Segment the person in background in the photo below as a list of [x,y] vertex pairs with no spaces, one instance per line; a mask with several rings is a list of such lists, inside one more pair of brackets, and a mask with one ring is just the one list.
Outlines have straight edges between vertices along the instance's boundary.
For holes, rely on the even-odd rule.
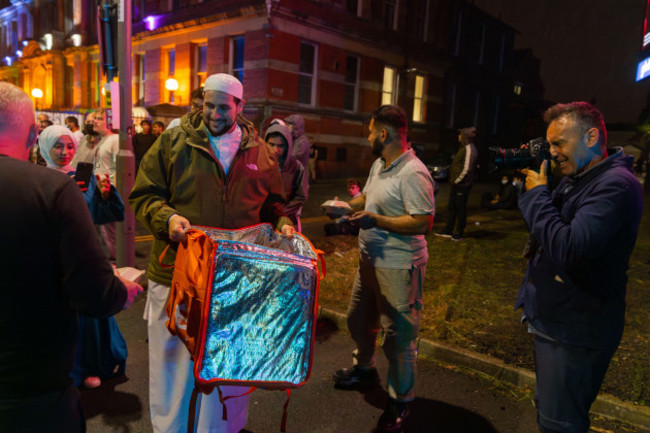
[[[358,235],[359,231],[359,227],[350,223],[349,220],[349,215],[344,215],[337,218],[334,216],[330,216],[330,218],[335,218],[335,221],[330,223],[325,224],[324,229],[327,237],[340,234],[345,234]],[[350,196],[351,200],[361,196],[361,184],[359,180],[355,178],[350,178],[346,181],[348,193]]]
[[298,114],[294,114],[285,118],[284,121],[291,131],[293,142],[293,154],[297,161],[299,161],[304,167],[308,166],[310,150],[311,145],[305,133],[305,125],[304,118]]
[[[181,117],[181,126],[164,131],[144,157],[129,199],[137,218],[154,236],[152,255],[148,271],[149,278],[145,318],[148,322],[150,414],[154,431],[162,433],[175,433],[187,430],[190,399],[194,387],[193,364],[188,351],[180,339],[170,334],[166,327],[167,316],[165,310],[172,278],[172,270],[159,262],[160,253],[169,245],[164,261],[173,264],[177,248],[191,224],[232,229],[268,222],[289,238],[296,230],[283,212],[284,190],[278,164],[269,154],[267,146],[259,137],[251,122],[241,115],[244,107],[243,86],[233,75],[216,74],[206,78],[203,107]],[[249,396],[228,400],[228,420],[222,420],[222,406],[217,391],[207,395],[201,395],[197,407],[198,412],[197,431],[239,433],[247,423]],[[222,390],[225,396],[242,395],[247,389],[224,386]]]
[[[127,353],[127,345],[114,317],[96,318],[79,315],[79,340],[76,352],[75,363],[71,373],[75,386],[83,386],[87,388],[95,388],[101,385],[101,377],[106,378],[125,373]],[[71,163],[77,147],[76,136],[64,126],[54,125],[45,129],[39,136],[39,146],[48,168],[55,169],[74,178],[75,170]],[[102,179],[91,176],[86,190],[82,191],[88,208],[95,224],[124,220],[124,205],[115,187],[111,186],[107,175]]]
[[495,194],[487,192],[483,195],[481,203],[482,207],[489,210],[506,209],[515,209],[518,197],[516,187],[512,184],[511,176],[505,174],[501,177],[500,182],[499,191]]
[[298,232],[301,232],[301,226],[300,219],[302,208],[308,197],[308,180],[304,168],[299,161],[294,158],[292,151],[292,138],[289,128],[277,123],[273,123],[267,130],[265,136],[265,140],[269,148],[270,152],[276,159],[279,165],[283,181],[285,196],[284,212],[292,221]]
[[28,153],[37,135],[32,100],[22,89],[6,82],[0,82],[0,183],[4,191],[0,195],[0,235],[3,241],[0,245],[0,271],[3,275],[0,291],[3,300],[0,307],[0,432],[85,433],[85,421],[79,400],[79,395],[70,378],[78,333],[77,316],[83,314],[92,317],[108,317],[131,305],[143,288],[116,275],[103,254],[88,211],[78,186],[67,174],[27,163]]
[[156,138],[160,136],[161,134],[165,129],[165,124],[160,121],[154,121],[152,125],[152,132],[153,134]]
[[585,101],[553,105],[543,114],[548,126],[546,136],[552,156],[563,176],[557,187],[551,190],[546,173],[549,161],[544,161],[537,172],[530,169],[521,170],[526,176],[526,190],[519,199],[519,207],[530,234],[525,257],[530,259],[515,303],[516,308],[523,308],[522,323],[528,322],[528,330],[534,337],[536,388],[535,394],[539,428],[542,433],[587,433],[590,424],[589,410],[597,395],[610,362],[620,342],[625,322],[627,271],[631,254],[636,241],[643,208],[643,190],[632,171],[633,157],[624,155],[622,148],[607,148],[607,133],[603,116],[595,107]]
[[309,155],[308,166],[309,178],[312,183],[316,180],[316,162],[318,158],[318,149],[313,142],[309,141],[311,142]]
[[375,386],[378,381],[375,359],[378,332],[383,331],[382,345],[389,364],[387,385],[389,398],[386,407],[377,424],[377,432],[399,432],[409,412],[409,402],[414,399],[417,353],[417,340],[421,317],[423,284],[428,255],[425,235],[431,231],[435,209],[433,180],[425,166],[408,146],[406,139],[408,121],[405,111],[398,106],[384,105],[373,112],[369,127],[368,141],[377,160],[373,163],[363,193],[348,203],[357,211],[350,218],[350,222],[359,226],[359,265],[351,296],[347,317],[348,327],[356,346],[353,355],[353,367],[337,370],[333,376],[335,386],[344,389],[356,389]]
[[133,149],[135,157],[136,176],[139,169],[140,163],[144,155],[153,144],[157,137],[151,133],[152,125],[151,120],[145,119],[141,121],[142,132],[136,134],[133,138]]
[[448,215],[445,229],[440,233],[436,233],[436,236],[450,238],[455,241],[460,241],[463,237],[466,224],[467,214],[467,200],[474,181],[474,176],[478,160],[478,154],[474,143],[477,133],[476,127],[467,127],[459,130],[458,140],[460,147],[453,159],[450,170],[449,179],[451,185],[448,208]]
[[65,126],[72,132],[75,137],[77,141],[77,143],[81,143],[81,142],[83,138],[83,132],[80,130],[77,117],[73,116],[68,116],[65,120]]
[[95,161],[99,143],[102,137],[94,130],[94,121],[95,115],[93,110],[86,115],[84,126],[84,137],[78,144],[77,150],[72,161],[71,165],[76,168],[79,162],[85,162],[95,165]]
[[[200,87],[193,90],[190,95],[190,100],[191,102],[190,107],[190,111],[194,111],[202,109],[203,104],[203,87]],[[181,118],[175,118],[168,124],[166,129],[170,129],[177,126],[180,126],[180,122]]]
[[[111,184],[116,186],[117,156],[119,152],[119,136],[109,129],[107,123],[107,110],[104,108],[97,108],[94,114],[94,131],[99,134],[100,140],[97,146],[97,152],[95,160],[95,173],[103,178],[107,173]],[[116,226],[114,222],[99,225],[100,232],[105,245],[108,252],[109,260],[114,261],[116,257]]]

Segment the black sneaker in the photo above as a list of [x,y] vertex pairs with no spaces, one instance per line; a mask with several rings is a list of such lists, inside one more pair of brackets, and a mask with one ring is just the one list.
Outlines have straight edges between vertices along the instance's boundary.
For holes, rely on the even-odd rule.
[[341,389],[367,389],[375,387],[380,382],[376,368],[361,368],[355,365],[354,367],[337,370],[332,376],[334,381],[335,387]]
[[391,399],[389,399],[386,409],[380,417],[377,424],[377,432],[386,433],[395,433],[400,432],[404,421],[409,414],[408,402],[401,402]]

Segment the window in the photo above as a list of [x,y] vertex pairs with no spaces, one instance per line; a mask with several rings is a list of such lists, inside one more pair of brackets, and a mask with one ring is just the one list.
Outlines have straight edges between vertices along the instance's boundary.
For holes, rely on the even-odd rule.
[[491,133],[496,136],[498,129],[499,116],[500,104],[500,97],[499,95],[495,95],[494,104],[493,115],[494,113],[492,129]]
[[327,147],[317,147],[318,151],[318,155],[317,160],[320,161],[327,161],[327,157],[328,149]]
[[453,49],[452,54],[455,55],[459,55],[460,51],[461,38],[462,26],[462,11],[459,11],[457,18],[456,32]]
[[175,49],[172,48],[167,51],[167,64],[168,76],[173,76],[175,73]]
[[195,72],[193,81],[192,90],[204,85],[207,75],[207,44],[206,42],[195,45],[194,70]]
[[134,57],[135,69],[135,73],[137,77],[137,100],[136,105],[144,105],[145,84],[145,56],[141,54],[136,54]]
[[481,22],[479,51],[477,61],[478,64],[483,64],[484,58],[485,41],[486,37],[486,24]]
[[413,114],[412,120],[415,122],[425,122],[426,91],[426,87],[427,83],[425,77],[421,75],[416,75],[415,78],[414,99]]
[[520,96],[522,93],[523,88],[523,84],[520,82],[515,82],[514,84],[513,93],[518,96]]
[[447,127],[451,128],[454,125],[455,117],[456,95],[457,89],[455,84],[452,84],[449,97],[449,109],[447,117],[448,118]]
[[397,18],[398,0],[384,0],[384,23],[387,28],[393,30],[397,30]]
[[307,42],[302,42],[300,54],[299,77],[298,102],[304,104],[315,105],[316,74],[317,45]]
[[336,161],[339,162],[345,162],[347,159],[347,148],[341,147],[337,147],[336,152]]
[[[230,54],[230,64],[231,74],[239,79],[243,84],[244,78],[244,35],[241,36],[231,37]],[[206,58],[207,56],[207,50],[206,52]]]
[[396,75],[396,69],[393,67],[389,67],[384,67],[384,71],[382,89],[382,96],[381,105],[394,104],[394,94]]
[[499,57],[499,71],[503,71],[504,59],[505,54],[506,36],[507,35],[503,34],[501,36],[501,41]]
[[[173,77],[175,73],[175,50],[176,49],[172,48],[167,50],[166,55],[166,61],[167,77],[165,78],[165,82],[169,78]],[[175,99],[173,90],[167,90],[167,102],[174,104],[174,99]]]
[[348,56],[346,63],[345,86],[344,107],[346,110],[355,111],[357,110],[358,96],[358,88],[359,66],[359,58],[355,56]]
[[416,21],[417,19],[417,25],[416,30],[417,34],[417,38],[423,41],[427,41],[428,26],[429,12],[429,0],[418,0],[417,8],[418,6]]
[[346,6],[348,13],[358,16],[361,16],[361,7],[362,3],[361,0],[347,0],[346,5]]

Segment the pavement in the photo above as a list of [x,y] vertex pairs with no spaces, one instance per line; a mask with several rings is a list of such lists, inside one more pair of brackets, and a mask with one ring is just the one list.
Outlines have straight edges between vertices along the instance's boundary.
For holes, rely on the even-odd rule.
[[[534,388],[534,376],[531,372],[510,367],[493,358],[426,340],[420,340],[419,345],[418,377],[410,416],[404,426],[403,432],[472,433],[528,433],[537,431],[535,410],[531,398],[524,393],[511,392],[499,383],[505,383]],[[291,392],[287,431],[293,433],[343,433],[372,432],[386,402],[385,379],[387,366],[382,351],[378,351],[377,361],[383,386],[363,392],[337,390],[332,386],[331,375],[337,369],[350,365],[353,343],[345,329],[342,312],[320,309],[311,377],[304,386]],[[92,433],[116,432],[151,433],[148,404],[148,352],[146,324],[142,318],[146,295],[140,295],[129,309],[118,314],[116,318],[127,342],[129,351],[126,376],[105,380],[99,388],[92,390],[81,389],[81,400],[87,419],[87,432]],[[608,396],[600,396],[592,411],[613,419],[625,420],[635,425],[622,428],[606,419],[598,418],[592,424],[594,431],[606,433],[619,431],[634,432],[650,431],[650,412],[644,407],[636,407]],[[258,390],[252,394],[249,412],[249,422],[244,433],[278,432],[286,394],[278,391]],[[329,219],[320,211],[320,203],[335,196],[347,197],[344,179],[317,181],[311,188],[310,198],[303,211],[303,233],[311,240],[324,236],[323,226]],[[151,241],[146,231],[138,225],[136,236],[136,267],[146,269]],[[470,195],[469,207],[477,207],[483,192],[497,189],[491,184],[477,184]],[[449,186],[443,183],[437,198],[437,209],[445,208]]]

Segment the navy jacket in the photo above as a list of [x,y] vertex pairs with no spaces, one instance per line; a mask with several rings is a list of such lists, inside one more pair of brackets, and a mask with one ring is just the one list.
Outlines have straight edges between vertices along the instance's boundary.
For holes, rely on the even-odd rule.
[[537,330],[560,342],[588,348],[609,348],[618,346],[623,331],[628,262],[636,240],[643,204],[642,187],[632,173],[633,157],[624,155],[621,149],[610,149],[610,157],[589,170],[571,178],[565,177],[552,193],[547,186],[538,186],[523,194],[519,200],[519,206],[532,236],[536,241],[516,303],[516,308],[523,307],[525,316]]

